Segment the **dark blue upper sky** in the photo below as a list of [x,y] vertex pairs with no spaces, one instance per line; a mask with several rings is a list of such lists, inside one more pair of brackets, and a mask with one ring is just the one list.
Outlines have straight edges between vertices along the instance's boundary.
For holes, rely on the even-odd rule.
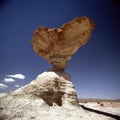
[[[66,72],[72,75],[72,80],[78,93],[78,97],[101,98],[120,98],[120,45],[120,4],[119,0],[2,0],[0,3],[0,92],[7,92],[15,89],[20,86],[24,85],[28,83],[37,77],[37,75],[52,67],[47,62],[47,61],[35,54],[32,47],[30,41],[33,35],[33,31],[42,25],[50,28],[55,27],[60,27],[61,25],[77,16],[87,16],[91,18],[95,22],[96,26],[92,36],[86,45],[80,48],[76,54],[74,54],[71,60],[67,65]],[[6,75],[15,75],[17,74],[21,74],[25,76],[25,79],[20,79],[11,77]],[[11,81],[12,78],[15,81]]]

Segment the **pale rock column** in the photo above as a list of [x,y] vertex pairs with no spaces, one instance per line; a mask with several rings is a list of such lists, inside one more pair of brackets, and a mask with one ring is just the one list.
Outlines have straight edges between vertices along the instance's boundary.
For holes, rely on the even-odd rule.
[[50,70],[38,75],[38,77],[37,78],[27,85],[15,91],[14,92],[14,93],[19,94],[33,94],[39,97],[44,101],[44,103],[50,106],[53,106],[51,105],[55,104],[59,106],[65,107],[70,106],[79,106],[77,98],[77,95],[73,84],[72,84],[70,75],[62,71],[58,71]]

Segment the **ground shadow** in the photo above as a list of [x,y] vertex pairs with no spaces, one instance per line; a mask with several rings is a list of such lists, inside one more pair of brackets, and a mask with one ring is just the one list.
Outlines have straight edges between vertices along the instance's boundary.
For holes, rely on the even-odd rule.
[[114,118],[117,120],[120,120],[120,116],[109,113],[97,110],[89,108],[83,105],[80,105],[83,109],[88,111],[92,112],[103,115]]

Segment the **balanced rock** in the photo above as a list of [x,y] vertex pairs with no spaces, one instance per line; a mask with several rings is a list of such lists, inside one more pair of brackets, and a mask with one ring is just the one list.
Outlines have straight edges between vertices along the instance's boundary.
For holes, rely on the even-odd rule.
[[36,53],[46,59],[49,63],[53,65],[53,67],[57,69],[64,70],[68,62],[71,58],[72,55],[83,45],[87,42],[90,37],[92,33],[92,31],[95,27],[95,26],[92,20],[91,20],[87,17],[79,17],[81,18],[76,18],[60,27],[61,28],[55,28],[49,29],[43,26],[34,31],[34,36],[33,34],[32,42],[35,53]]
[[42,26],[36,30],[35,31],[32,40],[33,47],[35,52],[36,53],[46,59],[49,63],[53,65],[53,69],[52,69],[41,74],[34,80],[30,83],[22,87],[15,91],[11,92],[11,93],[6,95],[6,94],[2,95],[0,103],[0,120],[32,120],[30,119],[38,120],[42,119],[43,120],[56,120],[56,118],[59,120],[67,120],[65,119],[74,120],[91,120],[91,118],[88,113],[81,108],[78,102],[77,95],[73,84],[72,84],[70,75],[64,72],[64,70],[68,62],[71,58],[72,55],[83,45],[87,42],[90,37],[92,33],[92,31],[95,27],[94,23],[87,17],[79,17],[81,18],[76,18],[59,28],[55,28],[49,29],[43,26]]

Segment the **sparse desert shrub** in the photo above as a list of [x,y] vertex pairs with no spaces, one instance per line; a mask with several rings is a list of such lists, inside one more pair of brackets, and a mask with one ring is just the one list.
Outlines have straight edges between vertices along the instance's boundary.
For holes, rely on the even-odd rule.
[[104,104],[102,103],[100,103],[100,106],[104,106]]
[[100,104],[100,101],[97,101],[97,104]]
[[101,105],[99,106],[104,106],[104,104],[99,101],[97,101],[97,104]]

